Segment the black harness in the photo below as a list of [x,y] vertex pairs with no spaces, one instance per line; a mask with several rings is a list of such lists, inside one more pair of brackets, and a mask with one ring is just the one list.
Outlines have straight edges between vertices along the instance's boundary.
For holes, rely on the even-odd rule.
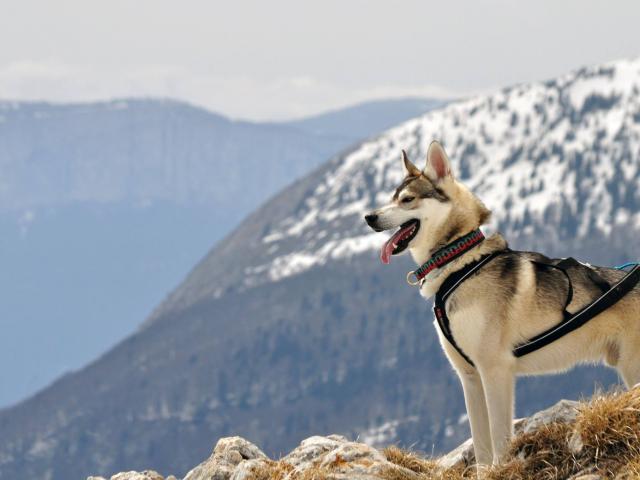
[[[568,258],[558,261],[542,262],[529,260],[541,266],[558,269],[563,272],[568,282],[568,293],[563,312],[563,320],[558,324],[528,340],[514,347],[513,352],[514,357],[520,357],[540,349],[578,328],[608,308],[614,305],[640,281],[640,265],[636,264],[622,279],[612,285],[601,277],[596,271],[572,258]],[[435,296],[434,311],[440,329],[447,340],[470,365],[475,366],[471,360],[462,350],[456,342],[450,329],[450,323],[446,313],[446,301],[463,282],[477,272],[485,265],[502,254],[513,253],[509,248],[483,256],[479,259],[450,274],[444,281]],[[567,269],[577,266],[589,269],[588,274],[590,279],[601,291],[600,296],[592,302],[574,313],[567,312],[567,308],[573,297],[573,291],[572,282]]]

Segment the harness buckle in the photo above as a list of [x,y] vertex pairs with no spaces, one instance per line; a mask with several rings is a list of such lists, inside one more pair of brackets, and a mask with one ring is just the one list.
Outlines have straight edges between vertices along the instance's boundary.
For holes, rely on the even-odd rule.
[[[411,286],[415,286],[420,285],[421,281],[417,276],[415,272],[416,271],[409,271],[407,274],[406,279],[407,283]],[[412,281],[411,275],[412,276],[413,275],[416,281]]]

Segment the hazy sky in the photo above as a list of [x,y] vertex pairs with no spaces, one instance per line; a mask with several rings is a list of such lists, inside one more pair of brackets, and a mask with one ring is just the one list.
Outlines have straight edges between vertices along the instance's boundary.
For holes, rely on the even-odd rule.
[[320,0],[220,1],[110,0],[23,0],[3,2],[0,20],[0,99],[83,100],[145,95],[176,97],[234,117],[256,119],[283,119],[321,111],[371,98],[412,95],[465,95],[511,84],[554,77],[582,65],[640,55],[640,1],[535,0],[489,1],[388,1]]

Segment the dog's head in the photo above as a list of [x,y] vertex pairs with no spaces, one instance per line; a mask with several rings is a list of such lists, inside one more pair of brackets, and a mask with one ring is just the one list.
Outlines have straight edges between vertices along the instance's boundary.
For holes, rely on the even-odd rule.
[[[378,232],[399,228],[384,245],[381,251],[381,259],[383,263],[389,263],[391,255],[399,254],[408,248],[412,249],[418,246],[430,247],[438,243],[441,239],[436,237],[445,229],[452,236],[458,227],[463,228],[476,223],[475,228],[486,221],[490,213],[478,199],[455,179],[452,173],[450,162],[444,149],[438,142],[434,141],[429,147],[425,169],[421,170],[410,161],[403,150],[402,155],[402,162],[405,174],[404,180],[396,189],[390,203],[367,214],[365,220],[371,228]],[[447,224],[449,228],[442,229]]]

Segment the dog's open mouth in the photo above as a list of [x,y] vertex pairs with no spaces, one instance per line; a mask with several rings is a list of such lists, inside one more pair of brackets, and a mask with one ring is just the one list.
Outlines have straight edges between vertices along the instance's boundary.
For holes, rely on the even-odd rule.
[[391,236],[391,237],[383,246],[380,253],[380,257],[383,264],[389,264],[391,255],[397,254],[405,250],[410,242],[416,235],[420,227],[420,221],[416,219],[413,219],[400,226],[399,230]]

